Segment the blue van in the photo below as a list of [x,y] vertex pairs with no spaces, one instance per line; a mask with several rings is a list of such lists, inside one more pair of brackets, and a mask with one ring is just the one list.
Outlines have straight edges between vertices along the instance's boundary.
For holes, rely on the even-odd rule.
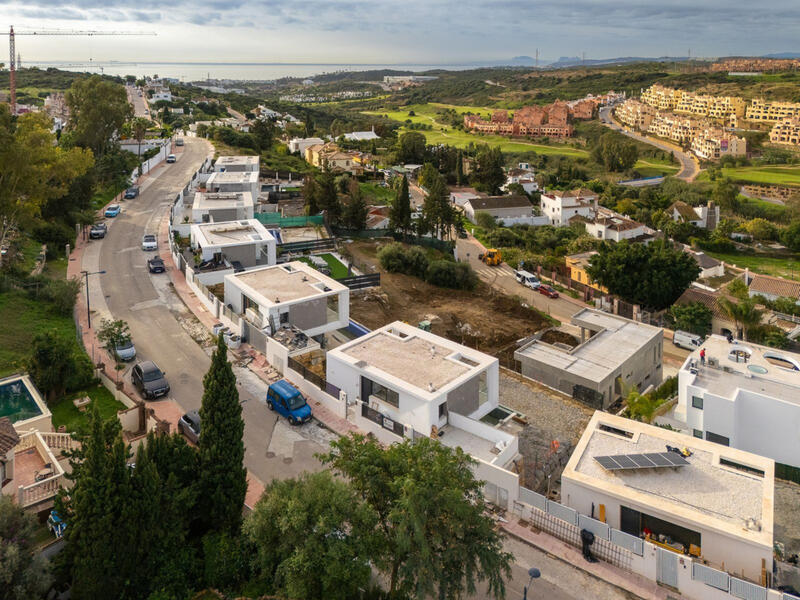
[[279,380],[269,386],[266,402],[269,409],[277,412],[281,415],[287,418],[292,425],[302,424],[310,420],[312,415],[310,406],[307,404],[306,400],[299,390],[285,380]]

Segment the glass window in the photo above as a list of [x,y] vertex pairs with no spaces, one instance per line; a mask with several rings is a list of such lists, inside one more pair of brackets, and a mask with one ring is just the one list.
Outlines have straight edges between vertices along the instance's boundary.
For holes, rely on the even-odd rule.
[[708,431],[706,433],[706,440],[726,446],[730,445],[729,437],[722,436]]
[[702,410],[703,408],[703,398],[698,396],[692,396],[692,407],[695,408]]
[[693,436],[696,438],[703,439],[703,433],[702,431],[697,429],[693,429]]
[[368,401],[369,397],[373,396],[395,407],[399,408],[399,393],[365,377],[361,377],[362,381],[361,385],[362,391],[362,401]]

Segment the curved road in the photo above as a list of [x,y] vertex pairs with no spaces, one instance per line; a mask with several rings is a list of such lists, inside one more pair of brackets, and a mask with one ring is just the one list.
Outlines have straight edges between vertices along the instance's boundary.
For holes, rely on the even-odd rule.
[[[176,164],[158,166],[153,176],[143,182],[140,197],[123,203],[123,212],[114,219],[109,219],[109,233],[103,241],[90,243],[83,260],[83,268],[90,270],[105,270],[107,274],[91,277],[90,294],[93,308],[99,313],[94,318],[95,328],[106,311],[115,318],[127,321],[137,350],[137,360],[153,360],[164,370],[171,385],[171,396],[184,411],[199,409],[203,392],[203,376],[210,365],[210,356],[189,334],[179,320],[192,322],[188,311],[171,288],[168,274],[151,275],[146,268],[146,260],[155,254],[141,251],[141,239],[144,232],[157,234],[161,219],[167,217],[169,207],[177,194],[200,166],[212,147],[205,141],[195,138],[186,138],[182,153],[178,147]],[[244,439],[246,448],[245,465],[263,483],[275,478],[295,476],[301,472],[321,468],[312,454],[326,450],[325,437],[316,424],[294,429],[266,409],[265,387],[250,370],[237,368],[237,378],[245,423]],[[167,243],[161,238],[159,244]]]
[[677,149],[673,146],[661,141],[632,132],[625,129],[616,124],[611,116],[611,107],[602,107],[599,112],[600,121],[606,126],[638,141],[649,144],[667,152],[672,153],[679,161],[681,165],[681,170],[674,176],[688,182],[692,182],[699,172],[698,164],[692,155]]

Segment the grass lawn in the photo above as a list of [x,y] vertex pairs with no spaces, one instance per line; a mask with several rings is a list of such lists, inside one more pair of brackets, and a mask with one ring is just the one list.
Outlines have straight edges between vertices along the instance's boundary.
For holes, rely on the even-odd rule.
[[794,259],[757,254],[731,253],[724,253],[705,251],[708,255],[732,265],[733,264],[740,268],[748,268],[752,271],[768,275],[800,280],[800,255],[795,255]]
[[31,347],[33,338],[39,333],[52,330],[59,335],[76,341],[76,330],[72,317],[59,315],[50,310],[49,306],[30,297],[24,292],[13,290],[0,294],[0,366],[0,378],[23,369]]
[[776,185],[795,186],[800,187],[800,166],[762,166],[758,167],[722,168],[722,175],[736,181],[757,184]]
[[[330,270],[332,278],[337,280],[348,276],[348,271],[346,266],[330,253],[324,253],[326,254],[317,255],[326,262]],[[298,260],[312,266],[313,265],[308,257],[299,257]]]
[[68,432],[78,431],[88,423],[88,407],[86,412],[80,412],[74,405],[72,401],[76,398],[88,395],[98,407],[100,415],[104,420],[115,418],[118,411],[126,408],[124,404],[116,399],[112,393],[99,383],[96,387],[67,395],[64,399],[50,407],[52,414],[52,422],[55,429],[64,424]]
[[668,175],[673,175],[679,171],[680,167],[670,162],[650,157],[646,157],[637,161],[634,166],[634,169],[640,173],[642,177],[660,176],[665,174]]
[[[470,144],[486,143],[493,147],[497,146],[504,152],[522,152],[533,151],[545,155],[563,155],[573,157],[583,157],[588,156],[588,152],[582,149],[558,144],[546,145],[494,135],[484,135],[468,133],[440,123],[436,120],[437,114],[435,109],[442,108],[452,109],[461,114],[468,112],[477,113],[485,117],[492,113],[492,109],[482,107],[453,105],[434,103],[409,105],[399,110],[389,111],[366,111],[365,114],[376,115],[384,115],[391,119],[401,122],[409,120],[413,123],[429,124],[433,126],[433,130],[423,130],[419,132],[426,136],[427,143],[431,145],[446,144],[456,147],[463,148]],[[401,134],[409,130],[405,127],[401,127]],[[411,111],[415,112],[414,116],[408,116]]]
[[389,187],[385,187],[375,183],[360,183],[359,186],[365,199],[368,204],[379,205],[387,205],[391,203],[395,196],[394,191]]
[[114,197],[121,191],[111,186],[102,190],[96,191],[91,200],[91,207],[95,210],[99,210],[113,200]]

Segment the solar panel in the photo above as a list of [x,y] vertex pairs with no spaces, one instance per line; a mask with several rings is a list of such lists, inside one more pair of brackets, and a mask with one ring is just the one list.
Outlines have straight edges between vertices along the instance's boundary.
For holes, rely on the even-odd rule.
[[610,471],[625,470],[635,470],[649,468],[654,468],[677,467],[686,466],[690,464],[685,458],[674,452],[620,455],[593,457],[603,468]]

